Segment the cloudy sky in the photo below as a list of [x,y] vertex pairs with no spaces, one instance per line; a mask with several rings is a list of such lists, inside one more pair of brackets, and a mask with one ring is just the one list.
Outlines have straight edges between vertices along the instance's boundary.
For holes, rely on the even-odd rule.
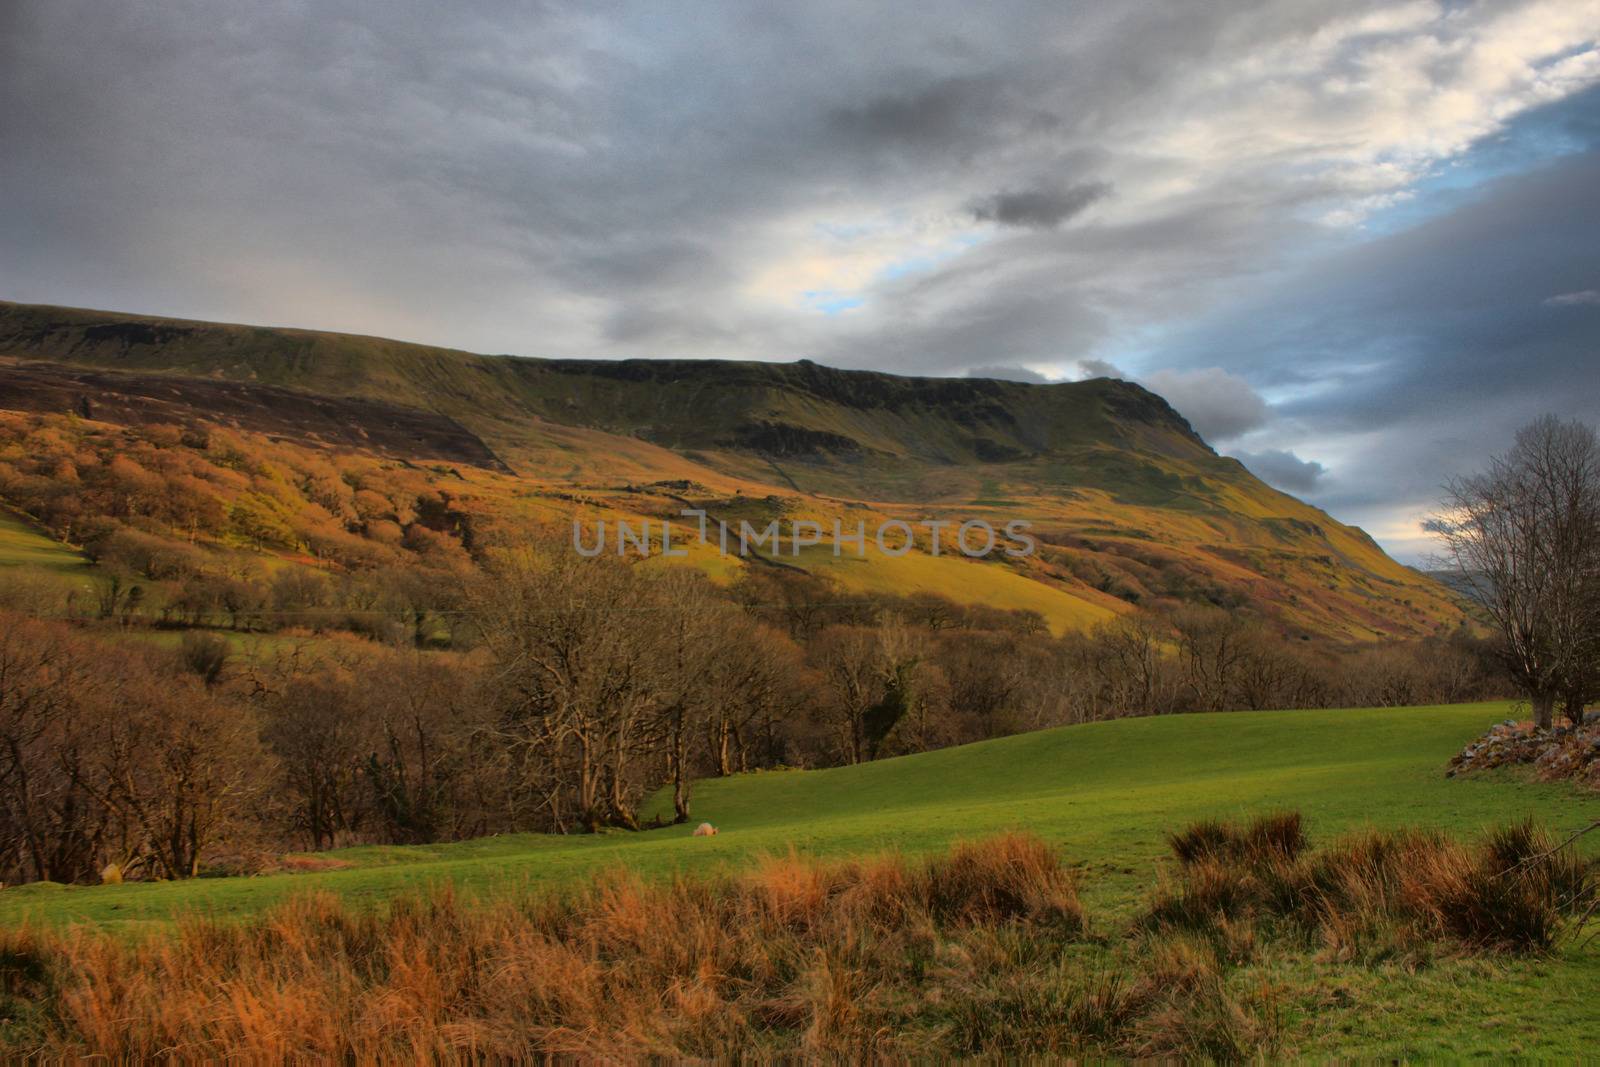
[[1600,0],[1433,2],[938,3],[510,3],[0,0],[0,298],[355,331],[511,354],[801,359],[911,373],[1069,379],[1102,372],[1138,379],[1168,396],[1220,450],[1240,456],[1265,478],[1369,529],[1403,559],[1426,548],[1416,524],[1443,477],[1479,463],[1532,414],[1600,415]]

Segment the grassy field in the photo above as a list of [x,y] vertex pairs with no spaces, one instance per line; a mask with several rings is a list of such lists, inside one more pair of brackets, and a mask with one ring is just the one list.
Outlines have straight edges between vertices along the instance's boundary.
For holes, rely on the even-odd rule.
[[[1294,808],[1304,813],[1314,842],[1363,826],[1425,825],[1470,835],[1491,824],[1528,814],[1562,833],[1600,817],[1600,797],[1509,777],[1446,779],[1443,764],[1462,743],[1508,712],[1502,703],[1427,708],[1218,714],[1126,720],[1070,727],[857,767],[811,772],[767,772],[699,784],[694,813],[719,825],[717,838],[691,838],[689,827],[571,838],[519,835],[440,846],[353,848],[325,855],[350,866],[312,873],[101,887],[23,886],[0,891],[0,925],[94,924],[127,931],[153,931],[182,914],[249,916],[300,890],[326,889],[354,902],[376,902],[405,890],[452,883],[471,897],[527,885],[570,886],[602,869],[625,866],[652,878],[741,867],[763,855],[789,851],[824,857],[894,850],[916,855],[995,830],[1025,828],[1057,846],[1082,875],[1084,901],[1104,929],[1131,916],[1162,870],[1165,832],[1195,818]],[[1600,1025],[1600,953],[1568,944],[1552,958],[1529,961],[1442,960],[1413,974],[1397,966],[1335,965],[1268,953],[1252,968],[1286,998],[1298,1051],[1381,1056],[1453,1055],[1472,1051],[1574,1053]],[[1318,1010],[1323,1006],[1366,1005],[1364,1011]]]
[[1166,830],[1193,818],[1294,806],[1304,813],[1316,839],[1359,826],[1425,825],[1467,832],[1528,813],[1562,831],[1600,816],[1600,800],[1560,786],[1501,779],[1452,780],[1442,776],[1444,763],[1466,740],[1507,713],[1504,704],[1481,704],[1430,708],[1216,714],[1124,720],[1064,728],[854,767],[820,771],[766,772],[697,784],[693,813],[720,826],[718,838],[694,839],[685,825],[640,833],[568,837],[511,835],[447,845],[351,848],[323,855],[350,866],[322,872],[102,887],[22,886],[0,892],[0,922],[145,924],[188,911],[253,914],[296,889],[324,888],[357,899],[379,900],[405,887],[448,880],[472,893],[527,881],[558,884],[621,864],[651,876],[708,871],[791,849],[823,857],[894,849],[916,854],[991,831],[1021,828],[1040,834],[1086,868],[1086,897],[1092,905],[1120,909],[1135,899],[1157,870]]
[[831,544],[804,549],[797,562],[808,570],[834,579],[851,591],[905,595],[920,592],[938,593],[962,604],[977,604],[1008,610],[1032,610],[1042,616],[1055,634],[1087,629],[1116,617],[1117,612],[1103,604],[1024,576],[1001,563],[979,562],[962,557],[947,547],[938,558],[921,551],[898,557],[877,552],[873,546],[865,559],[848,545],[836,557]]
[[23,566],[42,568],[57,573],[77,576],[86,570],[87,563],[83,556],[39,531],[24,518],[0,505],[0,567]]

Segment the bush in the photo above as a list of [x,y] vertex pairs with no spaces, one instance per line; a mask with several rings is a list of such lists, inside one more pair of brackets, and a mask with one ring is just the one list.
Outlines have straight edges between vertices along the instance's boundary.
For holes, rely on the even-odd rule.
[[213,687],[220,682],[230,656],[230,646],[226,639],[214,634],[199,632],[187,632],[182,635],[179,653],[179,657],[183,667],[187,672],[201,679],[207,687]]

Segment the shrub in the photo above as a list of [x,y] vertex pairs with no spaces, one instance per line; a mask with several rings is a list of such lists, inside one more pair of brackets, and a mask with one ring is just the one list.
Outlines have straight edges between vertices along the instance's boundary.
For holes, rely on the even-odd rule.
[[1560,919],[1592,899],[1591,873],[1526,825],[1511,826],[1469,846],[1417,832],[1368,832],[1288,856],[1289,819],[1274,819],[1275,832],[1233,827],[1176,835],[1183,840],[1255,841],[1242,861],[1208,855],[1183,864],[1129,939],[1114,944],[1088,939],[1073,877],[1048,846],[1019,833],[968,843],[919,863],[892,856],[830,864],[777,856],[740,877],[653,884],[616,872],[565,895],[519,894],[471,906],[446,887],[399,898],[380,909],[350,907],[328,893],[296,897],[256,920],[186,920],[163,938],[0,931],[0,1051],[46,1057],[144,1058],[181,1048],[188,1058],[389,1060],[394,1059],[906,1059],[980,1055],[1239,1061],[1283,1052],[1279,991],[1232,966],[1253,959],[1258,931],[1308,931],[1345,955],[1425,954],[1439,943],[1467,951],[1522,951],[1547,944]]
[[190,631],[182,635],[179,652],[180,661],[187,672],[201,679],[207,687],[214,687],[220,682],[229,659],[231,650],[227,640],[215,634]]

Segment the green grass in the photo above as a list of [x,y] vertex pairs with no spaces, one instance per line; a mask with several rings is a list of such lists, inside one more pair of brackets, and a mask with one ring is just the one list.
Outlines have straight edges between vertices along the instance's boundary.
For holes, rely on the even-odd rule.
[[[1465,834],[1528,814],[1560,833],[1600,817],[1600,797],[1505,775],[1445,779],[1444,763],[1465,741],[1508,713],[1503,703],[1403,709],[1241,713],[1137,719],[1070,727],[851,768],[760,773],[698,784],[693,811],[722,830],[716,838],[691,838],[690,827],[568,838],[513,835],[448,845],[354,848],[327,854],[351,865],[338,871],[103,887],[31,886],[0,891],[0,923],[97,924],[124,930],[154,929],[181,913],[247,916],[298,890],[327,889],[357,902],[375,902],[407,889],[451,882],[473,896],[532,884],[569,886],[603,868],[626,866],[650,877],[716,872],[789,850],[826,857],[896,849],[913,855],[996,830],[1023,827],[1057,845],[1083,873],[1085,902],[1103,930],[1129,918],[1163,864],[1163,833],[1193,819],[1292,807],[1304,812],[1314,841],[1362,826],[1427,825]],[[1600,1027],[1600,954],[1569,944],[1550,959],[1504,962],[1449,958],[1413,974],[1392,965],[1358,968],[1268,951],[1244,976],[1279,989],[1297,1052],[1392,1057],[1457,1055],[1471,1052],[1572,1054]]]
[[977,604],[1007,610],[1037,611],[1056,634],[1086,629],[1117,617],[1111,608],[1059,587],[1031,579],[998,561],[979,561],[966,558],[947,543],[939,557],[920,550],[901,556],[882,554],[870,541],[865,555],[858,555],[854,546],[843,546],[836,557],[831,543],[804,548],[798,559],[783,555],[780,560],[797,564],[810,572],[838,580],[847,590],[902,595],[920,592],[934,592],[962,604]]
[[0,567],[12,566],[41,568],[55,573],[80,576],[89,565],[82,555],[39,531],[27,520],[0,504]]

